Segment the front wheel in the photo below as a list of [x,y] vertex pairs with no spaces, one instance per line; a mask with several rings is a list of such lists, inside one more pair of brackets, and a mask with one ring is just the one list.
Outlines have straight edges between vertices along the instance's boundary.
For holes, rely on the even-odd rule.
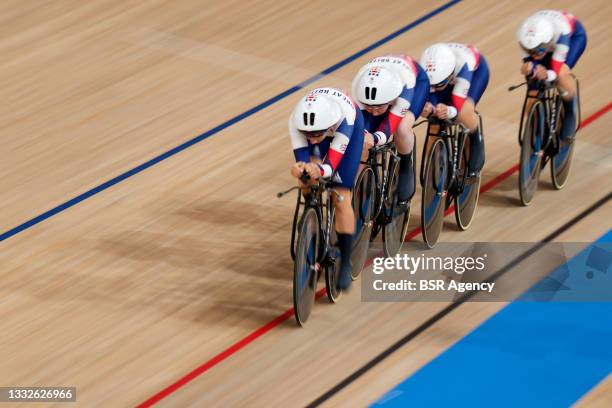
[[445,205],[447,192],[446,189],[446,183],[448,176],[448,153],[443,140],[438,138],[432,144],[426,159],[423,177],[421,215],[421,225],[423,240],[429,248],[434,247],[438,240],[443,224]]
[[531,108],[524,126],[523,139],[521,146],[519,169],[519,191],[521,203],[525,206],[530,204],[537,190],[543,157],[542,144],[544,134],[545,114],[544,104],[540,101],[536,101]]
[[299,225],[299,234],[296,246],[296,255],[294,265],[293,294],[294,312],[295,319],[300,326],[304,325],[311,313],[315,298],[319,265],[317,261],[318,248],[320,244],[319,224],[316,212],[313,208],[306,208]]
[[370,166],[363,169],[357,178],[353,195],[353,208],[355,216],[355,233],[353,237],[352,260],[352,267],[351,276],[353,280],[358,278],[363,268],[368,252],[372,230],[373,218],[375,209],[376,190],[374,172]]
[[459,164],[457,180],[461,187],[454,199],[455,209],[455,218],[457,226],[463,231],[467,230],[472,223],[477,206],[479,195],[481,177],[479,173],[475,180],[467,180],[468,166],[470,155],[469,137],[467,135],[463,137],[463,146],[461,146],[461,155],[459,160]]

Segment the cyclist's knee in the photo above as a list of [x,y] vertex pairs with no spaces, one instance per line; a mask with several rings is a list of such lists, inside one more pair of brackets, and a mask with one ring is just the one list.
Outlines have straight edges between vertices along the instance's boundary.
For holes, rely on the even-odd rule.
[[333,194],[333,201],[336,211],[336,230],[340,233],[353,233],[355,228],[354,223],[354,216],[352,204],[352,195],[351,190],[344,188],[339,188],[334,188],[343,199],[339,199],[337,194]]
[[[366,146],[365,142],[362,148],[361,157],[361,161],[366,161],[368,158],[369,153],[369,149],[367,145]],[[361,171],[361,168],[360,169]]]
[[352,211],[351,199],[352,201],[352,193],[350,189],[343,187],[335,187],[334,190],[339,194],[333,194],[332,199],[334,206],[339,210],[343,210],[349,207]]
[[473,101],[468,98],[464,103],[462,108],[458,115],[458,119],[460,123],[468,129],[468,131],[472,132],[476,130],[478,126],[478,117],[475,110],[475,105]]
[[567,64],[563,64],[558,77],[558,85],[560,93],[563,99],[568,100],[572,99],[575,91],[575,83],[573,78],[571,74],[571,70]]
[[406,116],[401,120],[396,130],[395,137],[396,141],[395,141],[399,154],[407,154],[411,153],[415,142],[415,136],[412,127],[415,121],[415,118],[412,112],[407,112]]

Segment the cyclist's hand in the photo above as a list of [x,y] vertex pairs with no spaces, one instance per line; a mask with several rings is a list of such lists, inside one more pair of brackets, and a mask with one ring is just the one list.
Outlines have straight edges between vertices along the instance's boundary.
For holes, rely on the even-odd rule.
[[302,174],[305,167],[305,163],[303,162],[296,162],[291,168],[291,173],[294,177],[298,178],[301,177]]
[[374,146],[374,140],[373,136],[369,131],[365,130],[364,131],[364,145],[363,149],[366,151],[367,151]]
[[531,75],[533,68],[533,63],[529,61],[522,64],[520,71],[523,76],[527,76]]
[[312,180],[315,180],[319,178],[321,174],[321,171],[319,167],[316,163],[308,163],[304,166],[306,171],[309,175]]
[[448,106],[444,104],[440,103],[436,105],[436,110],[435,115],[440,119],[447,119],[448,117]]
[[548,74],[547,69],[543,66],[539,64],[535,67],[534,73],[534,77],[538,79],[539,80],[545,80],[548,78]]
[[426,102],[422,111],[421,116],[425,118],[429,117],[433,111],[434,108],[432,103],[428,102]]

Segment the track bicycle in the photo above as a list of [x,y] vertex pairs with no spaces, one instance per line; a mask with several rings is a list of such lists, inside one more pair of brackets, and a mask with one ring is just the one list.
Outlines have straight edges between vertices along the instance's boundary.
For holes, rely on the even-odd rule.
[[[434,247],[438,240],[442,229],[445,213],[451,204],[455,204],[455,219],[458,226],[461,230],[467,230],[473,220],[478,200],[480,185],[480,173],[475,177],[471,179],[467,177],[470,155],[468,130],[455,120],[442,120],[431,116],[429,119],[419,122],[417,126],[427,122],[428,126],[424,145],[420,170],[420,180],[422,188],[421,229],[424,242],[430,248]],[[479,130],[483,135],[482,119],[479,113]]]
[[[529,79],[518,85],[512,86],[507,90],[512,91],[523,86],[527,85],[527,89],[522,110],[518,139],[521,148],[519,166],[519,193],[521,202],[525,207],[531,203],[538,187],[540,172],[550,160],[550,166],[552,182],[555,189],[560,189],[564,187],[569,177],[574,150],[574,139],[579,127],[581,117],[580,109],[579,84],[577,78],[572,75],[576,83],[576,99],[577,127],[568,141],[561,141],[562,122],[565,114],[563,104],[556,83]],[[536,89],[535,93],[529,92]]]

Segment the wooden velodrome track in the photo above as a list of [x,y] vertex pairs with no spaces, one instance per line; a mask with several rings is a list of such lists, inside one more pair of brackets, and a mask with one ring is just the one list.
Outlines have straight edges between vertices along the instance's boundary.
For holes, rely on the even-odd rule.
[[[337,305],[318,302],[306,329],[298,329],[286,312],[291,306],[292,264],[287,250],[294,199],[277,200],[274,193],[292,184],[288,169],[293,159],[286,130],[288,114],[305,90],[299,90],[216,132],[202,141],[103,190],[96,187],[283,92],[445,4],[441,1],[352,2],[349,8],[345,2],[211,1],[5,1],[0,4],[0,79],[2,146],[0,205],[1,244],[0,269],[1,278],[0,385],[76,385],[79,406],[133,406],[148,400],[164,406],[290,406],[308,404],[444,307],[443,303],[360,303],[359,285]],[[570,9],[584,23],[589,37],[587,49],[575,71],[581,81],[583,119],[609,106],[612,78],[610,48],[612,7],[608,1],[472,1],[457,3],[306,87],[329,85],[347,89],[359,66],[378,54],[401,51],[418,57],[426,44],[449,40],[475,44],[489,60],[492,80],[478,108],[484,117],[487,159],[482,184],[504,173],[482,197],[475,222],[467,233],[445,228],[442,241],[538,241],[610,192],[612,114],[599,114],[580,132],[571,179],[566,189],[556,193],[545,180],[531,207],[519,207],[516,174],[508,171],[518,160],[517,127],[523,92],[507,93],[507,86],[520,81],[515,31],[522,18],[540,8]],[[326,401],[329,406],[369,404],[502,307],[503,303],[464,303],[377,366]],[[608,202],[556,238],[565,241],[592,241],[609,229],[612,209]],[[27,228],[12,229],[92,189],[95,193]],[[584,404],[610,406],[611,377],[585,398]],[[418,227],[418,204],[410,224]]]

